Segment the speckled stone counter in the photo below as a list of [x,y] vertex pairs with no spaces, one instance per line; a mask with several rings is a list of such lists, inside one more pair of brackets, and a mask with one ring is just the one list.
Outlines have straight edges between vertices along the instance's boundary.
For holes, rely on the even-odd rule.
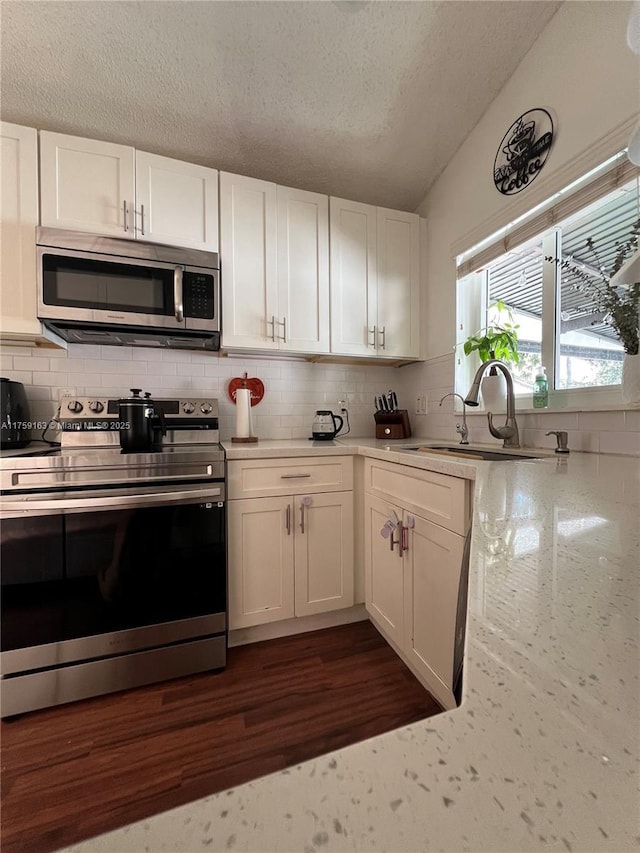
[[629,851],[638,849],[639,660],[638,656],[640,588],[640,458],[572,453],[567,459],[552,456],[538,461],[458,462],[388,450],[376,442],[352,440],[337,451],[370,455],[475,479],[475,491],[463,700],[460,708],[193,803],[70,848],[77,853],[125,851],[448,851]]

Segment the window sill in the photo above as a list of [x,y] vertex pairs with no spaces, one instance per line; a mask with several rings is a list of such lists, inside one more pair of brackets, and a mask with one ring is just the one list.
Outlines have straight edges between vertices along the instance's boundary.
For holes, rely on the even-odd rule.
[[518,406],[518,403],[516,399],[516,414],[538,414],[563,412],[570,413],[595,412],[634,411],[640,410],[640,404],[634,405],[620,403],[614,404],[599,404],[576,406],[578,405],[567,405],[557,404],[544,408],[527,408]]

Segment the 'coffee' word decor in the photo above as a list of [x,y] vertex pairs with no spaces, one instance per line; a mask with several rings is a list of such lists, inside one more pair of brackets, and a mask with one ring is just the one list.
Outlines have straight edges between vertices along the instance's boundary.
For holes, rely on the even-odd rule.
[[545,164],[553,141],[553,120],[548,111],[537,107],[521,115],[511,126],[503,138],[498,149],[494,164],[494,182],[497,189],[504,195],[512,195],[521,191],[533,182]]

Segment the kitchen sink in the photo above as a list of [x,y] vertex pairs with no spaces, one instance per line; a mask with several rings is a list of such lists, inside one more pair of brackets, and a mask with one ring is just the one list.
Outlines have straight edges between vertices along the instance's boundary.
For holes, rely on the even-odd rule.
[[406,447],[400,449],[412,452],[417,452],[471,459],[479,459],[487,461],[532,460],[542,458],[535,454],[521,453],[517,450],[513,451],[489,450],[457,445],[458,446],[431,446],[423,445],[414,447]]

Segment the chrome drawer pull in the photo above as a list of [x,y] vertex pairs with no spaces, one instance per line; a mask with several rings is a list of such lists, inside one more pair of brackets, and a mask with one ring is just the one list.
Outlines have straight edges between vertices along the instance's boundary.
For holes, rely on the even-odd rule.
[[308,473],[305,473],[301,474],[293,474],[281,475],[281,479],[295,479],[310,478],[312,474]]

